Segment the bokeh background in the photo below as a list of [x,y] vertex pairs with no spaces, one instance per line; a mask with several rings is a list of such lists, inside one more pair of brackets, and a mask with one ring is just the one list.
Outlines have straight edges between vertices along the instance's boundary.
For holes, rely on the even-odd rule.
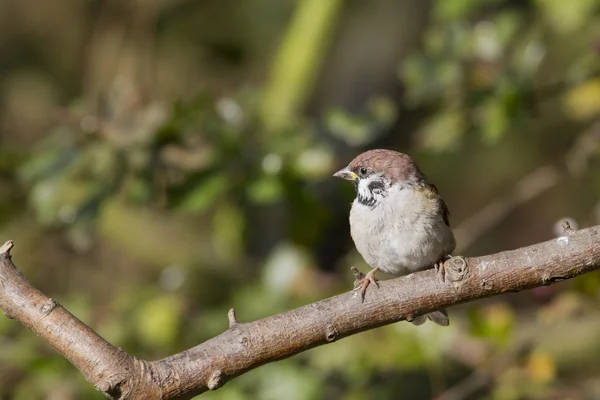
[[[354,250],[349,234],[348,216],[352,187],[330,176],[362,150],[385,147],[409,153],[438,187],[449,206],[458,242],[457,254],[480,256],[557,237],[562,218],[570,218],[573,228],[600,224],[598,152],[600,141],[600,0],[52,0],[1,0],[0,5],[0,241],[15,240],[14,262],[36,286],[58,301],[111,342],[137,357],[159,359],[197,344],[227,329],[227,310],[234,306],[241,321],[257,319],[346,291],[354,281],[348,267],[368,268]],[[450,328],[402,323],[369,331],[253,371],[202,397],[206,399],[445,399],[600,399],[600,274],[590,274],[555,286],[502,296],[452,308]],[[0,399],[102,399],[71,365],[18,323],[0,317]]]

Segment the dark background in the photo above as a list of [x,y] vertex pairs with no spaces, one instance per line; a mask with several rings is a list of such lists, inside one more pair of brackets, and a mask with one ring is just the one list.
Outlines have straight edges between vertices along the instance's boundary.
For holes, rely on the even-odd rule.
[[[401,0],[130,0],[4,0],[0,2],[0,241],[15,240],[14,260],[30,280],[110,341],[135,356],[156,359],[184,350],[227,329],[227,310],[234,306],[241,321],[257,319],[346,291],[353,285],[349,266],[369,269],[355,251],[349,235],[348,212],[353,195],[351,186],[330,176],[364,149],[384,147],[409,153],[440,190],[449,207],[458,242],[457,254],[480,256],[560,236],[560,219],[569,218],[574,228],[600,223],[598,152],[600,144],[600,1]],[[600,274],[591,274],[561,284],[451,308],[451,327],[402,323],[373,330],[253,371],[202,397],[208,399],[424,399],[442,395],[442,399],[588,399],[600,397]],[[0,317],[0,399],[101,399],[70,364],[17,322]]]

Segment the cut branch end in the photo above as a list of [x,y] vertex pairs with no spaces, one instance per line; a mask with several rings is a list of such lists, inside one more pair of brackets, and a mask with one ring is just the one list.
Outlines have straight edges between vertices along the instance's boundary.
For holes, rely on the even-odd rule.
[[237,324],[238,323],[234,308],[231,308],[228,313],[229,327],[231,328]]
[[575,231],[571,226],[568,220],[563,220],[561,224],[563,229],[564,234],[568,235],[572,234]]
[[8,240],[5,244],[0,247],[0,255],[4,255],[5,256],[10,257],[10,252],[14,245],[12,240]]

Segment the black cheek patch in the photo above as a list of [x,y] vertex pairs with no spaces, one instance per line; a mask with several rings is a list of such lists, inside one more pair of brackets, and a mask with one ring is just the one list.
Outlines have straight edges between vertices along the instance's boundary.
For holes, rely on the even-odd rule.
[[384,182],[377,180],[376,180],[369,183],[368,188],[371,193],[380,192],[381,192],[385,189],[385,185]]
[[376,181],[369,182],[368,189],[370,196],[366,197],[361,196],[358,192],[358,185],[357,188],[357,194],[358,194],[357,198],[360,203],[366,206],[373,208],[378,205],[376,195],[385,195],[386,187],[385,183],[379,180],[374,180]]

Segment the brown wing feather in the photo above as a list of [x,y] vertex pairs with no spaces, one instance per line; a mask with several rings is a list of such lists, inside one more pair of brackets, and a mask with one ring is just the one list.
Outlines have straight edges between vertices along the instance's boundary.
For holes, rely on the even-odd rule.
[[439,205],[441,209],[443,218],[445,223],[448,227],[450,227],[450,223],[449,219],[450,213],[448,208],[446,204],[443,199],[442,199],[436,186],[435,185],[428,182],[424,183],[430,189],[432,196],[435,200],[439,202]]

